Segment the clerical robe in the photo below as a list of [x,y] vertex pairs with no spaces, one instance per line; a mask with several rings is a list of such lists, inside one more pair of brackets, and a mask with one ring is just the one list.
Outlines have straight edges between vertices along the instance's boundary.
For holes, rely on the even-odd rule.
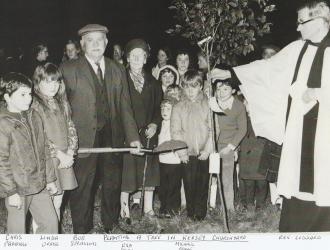
[[[255,134],[266,138],[279,144],[283,144],[278,176],[278,193],[288,199],[294,197],[306,201],[314,201],[317,206],[330,206],[330,98],[330,48],[325,48],[323,60],[323,70],[320,70],[321,78],[320,86],[317,90],[317,101],[305,103],[302,98],[303,94],[307,88],[307,84],[313,62],[318,46],[304,41],[300,40],[291,43],[275,55],[267,60],[259,60],[246,65],[234,67],[233,71],[241,83],[240,89],[249,103],[251,121]],[[304,158],[309,159],[312,166],[302,166],[302,160],[303,136],[312,134],[312,155]],[[311,181],[312,185],[311,189],[305,189],[301,172],[304,167],[312,168]],[[310,127],[305,118],[317,104],[317,108],[314,127]],[[304,53],[300,52],[305,47]]]

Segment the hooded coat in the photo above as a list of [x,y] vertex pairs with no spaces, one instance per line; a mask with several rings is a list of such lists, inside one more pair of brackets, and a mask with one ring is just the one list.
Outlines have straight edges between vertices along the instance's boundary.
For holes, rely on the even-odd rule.
[[22,196],[30,195],[38,193],[44,189],[47,183],[55,182],[56,177],[52,160],[50,156],[49,148],[45,134],[43,124],[41,119],[37,112],[31,110],[22,114],[16,113],[12,113],[3,108],[0,112],[0,197],[5,198],[17,193]]

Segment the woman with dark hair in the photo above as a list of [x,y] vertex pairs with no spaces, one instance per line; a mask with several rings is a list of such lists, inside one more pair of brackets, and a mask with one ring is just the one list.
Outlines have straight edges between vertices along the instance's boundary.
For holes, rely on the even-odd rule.
[[197,54],[198,62],[198,67],[199,71],[203,73],[204,74],[208,71],[208,67],[207,58],[203,51],[200,50]]
[[119,43],[115,43],[117,44],[114,44],[112,48],[113,48],[112,55],[112,59],[123,65],[127,65],[126,64],[124,61],[124,57],[123,59],[124,53],[124,52],[121,45]]
[[78,41],[69,39],[71,40],[68,40],[65,45],[63,59],[62,57],[62,62],[69,60],[77,59],[80,55],[81,51],[80,45],[79,45]]
[[41,43],[41,44],[36,45],[33,50],[33,53],[34,57],[37,61],[43,63],[41,62],[46,62],[49,55],[48,48],[46,44]]
[[32,50],[32,56],[31,61],[29,65],[27,65],[28,69],[27,72],[28,76],[32,77],[37,66],[42,65],[43,65],[46,63],[49,56],[48,48],[46,44],[44,43],[39,43],[35,45]]
[[180,86],[185,73],[187,72],[190,67],[190,56],[188,50],[184,49],[180,49],[177,51],[176,60],[176,67],[179,73],[179,77],[180,77],[179,82]]
[[158,50],[157,59],[157,63],[152,69],[152,75],[157,79],[158,79],[159,73],[160,68],[168,64],[169,60],[171,60],[171,52],[169,48],[167,47],[162,47]]

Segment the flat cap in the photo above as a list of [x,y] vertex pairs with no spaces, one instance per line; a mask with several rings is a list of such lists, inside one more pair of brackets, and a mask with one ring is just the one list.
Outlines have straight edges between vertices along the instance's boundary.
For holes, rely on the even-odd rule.
[[107,32],[108,34],[108,30],[107,27],[97,24],[87,24],[87,25],[78,30],[78,35],[81,36],[82,36],[88,33],[93,32],[101,32],[106,34]]

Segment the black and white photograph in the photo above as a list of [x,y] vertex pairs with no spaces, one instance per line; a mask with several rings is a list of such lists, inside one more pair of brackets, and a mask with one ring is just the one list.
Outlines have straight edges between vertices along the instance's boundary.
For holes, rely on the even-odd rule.
[[126,235],[165,234],[238,234],[305,233],[330,232],[330,1],[326,0],[0,0],[0,234],[122,234]]

